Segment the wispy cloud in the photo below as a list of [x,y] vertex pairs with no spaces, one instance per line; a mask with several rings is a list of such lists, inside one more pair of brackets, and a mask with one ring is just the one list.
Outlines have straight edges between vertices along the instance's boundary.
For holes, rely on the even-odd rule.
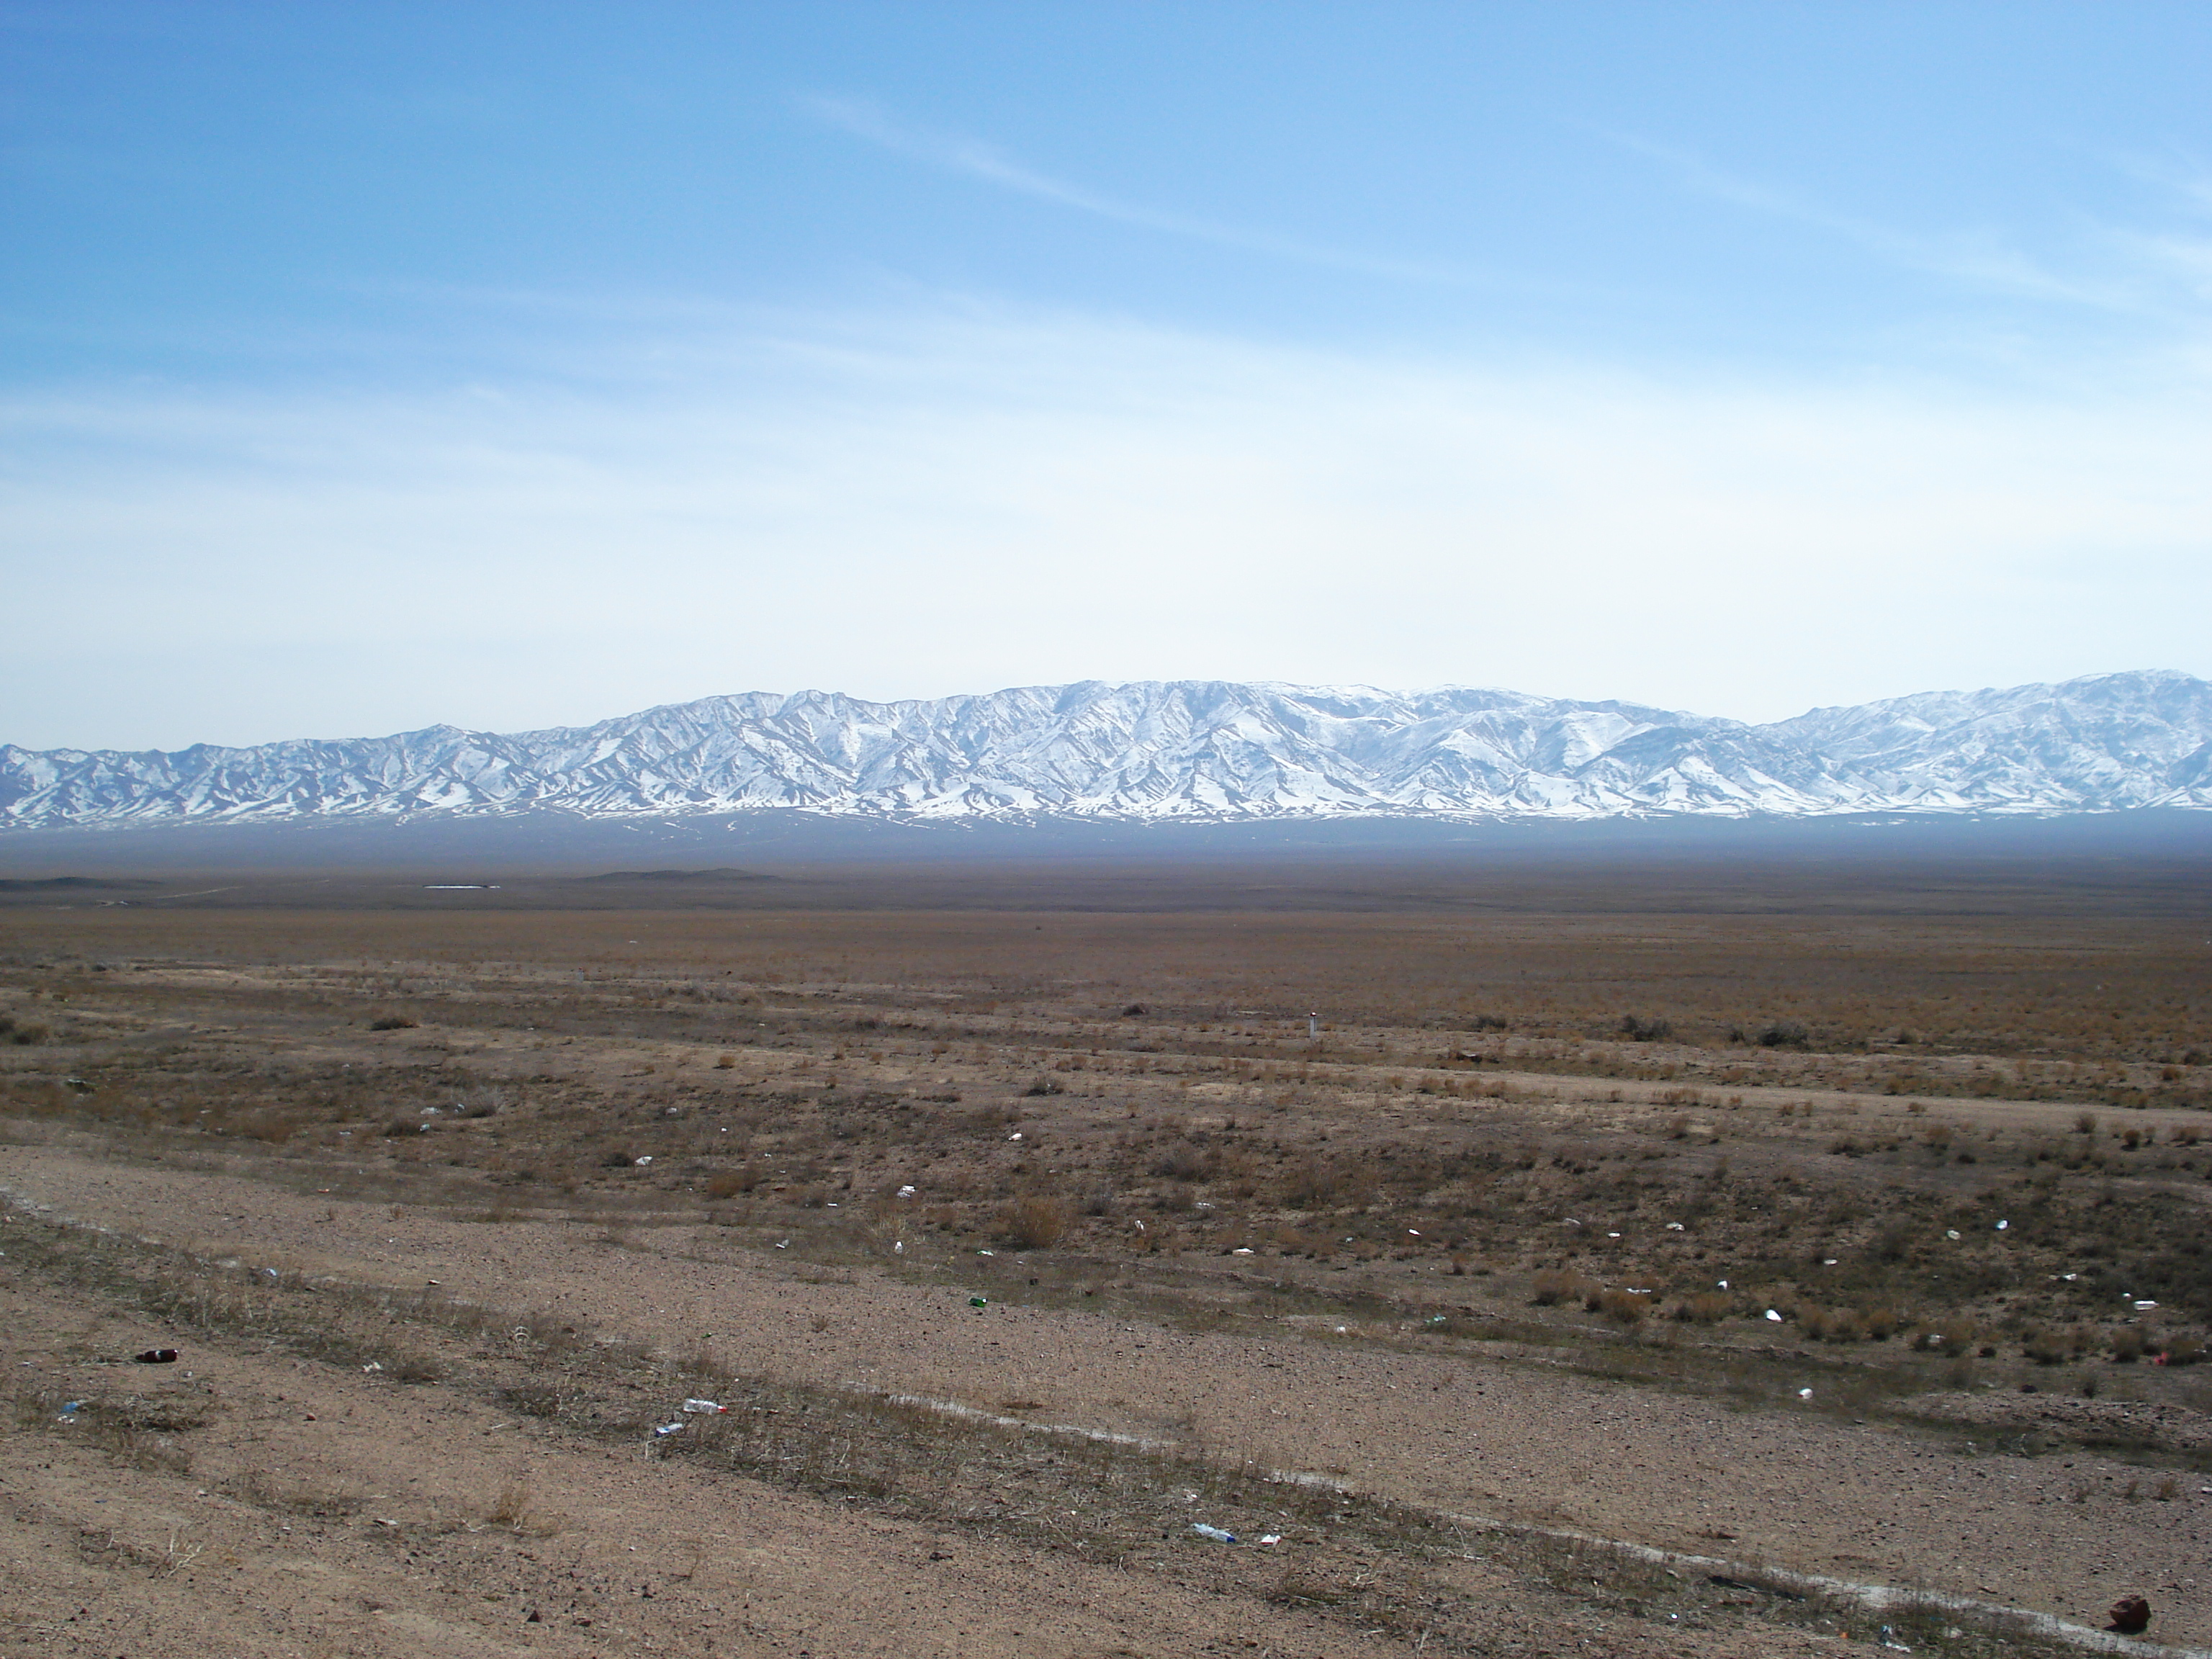
[[1040,172],[988,143],[973,138],[937,132],[896,119],[877,105],[864,100],[813,95],[799,100],[800,107],[820,120],[897,154],[1041,201],[1135,228],[1292,261],[1397,280],[1449,284],[1470,280],[1471,274],[1438,264],[1379,256],[1309,242],[1259,229],[1231,225],[1124,201]]
[[1732,172],[1690,150],[1631,133],[1595,129],[1613,143],[1662,167],[1685,188],[1743,209],[1827,233],[1895,264],[2010,296],[2139,315],[2168,313],[2168,309],[2125,278],[2084,276],[2062,271],[1982,229],[1931,234],[1917,233],[1827,207],[1797,192]]

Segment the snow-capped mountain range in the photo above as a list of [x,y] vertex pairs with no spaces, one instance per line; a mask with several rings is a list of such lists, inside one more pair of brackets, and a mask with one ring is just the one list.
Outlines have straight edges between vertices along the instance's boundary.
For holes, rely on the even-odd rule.
[[882,703],[823,692],[719,696],[576,727],[495,735],[441,726],[389,737],[137,753],[0,748],[0,827],[16,830],[559,813],[607,818],[789,811],[906,820],[1064,818],[1206,821],[1368,817],[1567,819],[1668,815],[1802,816],[1879,812],[2054,815],[2156,806],[2212,809],[2212,683],[2173,672],[2133,672],[1974,693],[1927,693],[1756,725],[1615,702],[1581,702],[1462,687],[1419,692],[1212,681],[1090,683]]

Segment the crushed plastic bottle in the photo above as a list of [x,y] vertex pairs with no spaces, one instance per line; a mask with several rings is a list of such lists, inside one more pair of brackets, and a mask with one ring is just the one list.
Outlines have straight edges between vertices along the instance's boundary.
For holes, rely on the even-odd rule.
[[974,1308],[981,1309],[987,1306],[987,1298],[981,1296],[973,1296],[969,1300],[969,1305]]
[[1234,1534],[1224,1529],[1202,1522],[1195,1522],[1191,1525],[1190,1530],[1200,1537],[1218,1543],[1235,1544],[1239,1541]]
[[688,1398],[683,1401],[681,1408],[685,1413],[723,1413],[728,1409],[714,1401],[702,1398]]
[[688,1425],[685,1421],[679,1420],[667,1425],[655,1427],[653,1431],[655,1437],[665,1437],[685,1429]]

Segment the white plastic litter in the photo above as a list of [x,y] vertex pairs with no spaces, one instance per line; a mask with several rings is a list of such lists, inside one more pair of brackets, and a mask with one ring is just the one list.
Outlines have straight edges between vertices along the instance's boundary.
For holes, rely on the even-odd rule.
[[2159,1305],[2156,1300],[2139,1299],[2133,1302],[2133,1306],[2138,1310],[2149,1310],[2156,1309]]
[[1717,1288],[1725,1290],[1730,1287],[1728,1280],[1723,1279],[1717,1282]]
[[1264,1534],[1257,1541],[1263,1546],[1272,1546],[1280,1542],[1280,1534]]
[[1797,1396],[1802,1400],[1811,1400],[1814,1390],[1808,1387],[1799,1389]]
[[712,1400],[699,1398],[687,1398],[682,1404],[681,1409],[687,1413],[720,1413],[726,1411],[726,1407]]
[[2002,1219],[1995,1224],[1995,1230],[2000,1231],[2008,1230],[2009,1225],[2008,1219]]
[[913,1184],[909,1183],[902,1186],[899,1188],[896,1195],[901,1198],[914,1198],[917,1193],[917,1188]]
[[665,1425],[657,1426],[653,1432],[656,1437],[665,1437],[684,1430],[688,1426],[684,1421],[679,1420]]
[[1009,1141],[1018,1141],[1024,1139],[1022,1132],[1014,1132],[1008,1136]]
[[1948,1240],[1955,1241],[1960,1240],[1962,1236],[1957,1230],[1947,1230],[1945,1236]]
[[1231,1254],[1235,1255],[1248,1256],[1254,1255],[1254,1251],[1249,1247],[1239,1247],[1232,1250]]
[[1773,1322],[1783,1322],[1783,1316],[1777,1310],[1770,1309],[1765,1310],[1765,1316],[1766,1321]]
[[638,1157],[635,1161],[635,1166],[639,1167],[644,1167],[651,1164],[653,1160],[652,1154]]
[[1238,1541],[1234,1534],[1224,1529],[1204,1523],[1192,1523],[1190,1530],[1202,1538],[1219,1543],[1234,1544]]
[[1666,1223],[1666,1230],[1680,1231],[1685,1231],[1684,1224],[1677,1222]]

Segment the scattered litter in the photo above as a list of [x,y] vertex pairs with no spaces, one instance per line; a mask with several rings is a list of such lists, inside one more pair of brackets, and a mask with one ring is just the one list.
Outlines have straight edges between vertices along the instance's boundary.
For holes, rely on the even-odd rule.
[[1262,1546],[1272,1546],[1280,1542],[1280,1534],[1264,1534],[1256,1541]]
[[1569,1218],[1565,1220],[1565,1224],[1578,1226],[1582,1224],[1577,1218]]
[[902,1186],[898,1190],[896,1195],[901,1198],[914,1198],[917,1193],[917,1188],[913,1184],[909,1183]]
[[60,1414],[57,1420],[67,1424],[74,1421],[76,1414],[85,1404],[82,1400],[68,1401],[63,1406]]
[[1234,1534],[1224,1529],[1201,1522],[1192,1523],[1190,1530],[1200,1537],[1218,1543],[1234,1544],[1239,1541]]
[[1799,1399],[1809,1401],[1813,1396],[1814,1390],[1808,1386],[1797,1391]]
[[1717,1287],[1723,1290],[1729,1289],[1729,1282],[1726,1279],[1717,1280]]
[[366,1374],[380,1372],[384,1369],[380,1362],[371,1361],[362,1366],[362,1370]]
[[1407,1230],[1408,1236],[1415,1237],[1422,1237],[1420,1232],[1417,1230],[1408,1228]]
[[179,1359],[178,1351],[169,1348],[155,1348],[141,1352],[134,1356],[134,1363],[151,1364],[173,1364]]
[[1425,1321],[1425,1325],[1431,1327],[1442,1326],[1447,1322],[1448,1316],[1440,1313],[1431,1316]]
[[1334,1334],[1348,1334],[1348,1328],[1343,1325],[1340,1325],[1334,1328]]
[[1765,1314],[1765,1320],[1772,1322],[1783,1322],[1783,1316],[1778,1310],[1769,1308]]
[[726,1408],[713,1400],[699,1398],[687,1398],[682,1404],[681,1409],[687,1413],[720,1413],[726,1412]]
[[2065,1282],[2075,1282],[2078,1280],[2079,1274],[2075,1273],[2069,1273],[2061,1276]]
[[775,1249],[787,1249],[792,1241],[787,1237],[775,1243]]
[[1010,1141],[1021,1141],[1024,1138],[1023,1133],[1017,1131],[1010,1134],[1008,1138]]
[[280,1277],[279,1270],[272,1268],[265,1268],[261,1270],[262,1273],[271,1279],[276,1279]]
[[1237,1247],[1231,1252],[1233,1255],[1248,1256],[1253,1255],[1255,1253],[1249,1247]]
[[1622,1233],[1616,1231],[1609,1231],[1607,1235],[1608,1238],[1613,1239],[1617,1239],[1622,1237]]
[[684,1421],[679,1420],[668,1425],[655,1427],[653,1432],[655,1437],[665,1437],[684,1429],[688,1426]]
[[635,1167],[643,1167],[650,1165],[653,1161],[652,1154],[638,1157],[635,1161]]
[[374,1520],[374,1524],[380,1527],[387,1528],[396,1528],[398,1523],[393,1520],[379,1517]]
[[983,1257],[995,1257],[995,1252],[988,1249],[978,1249],[977,1255]]
[[2138,1299],[2133,1302],[2134,1308],[2140,1311],[2146,1311],[2156,1309],[2159,1304],[2155,1300]]
[[1947,1230],[1945,1237],[1948,1240],[1957,1241],[1960,1239],[1962,1236],[1957,1230]]
[[987,1298],[981,1296],[973,1296],[969,1300],[969,1305],[974,1308],[981,1309],[988,1305]]
[[893,1249],[895,1255],[903,1255],[903,1241],[894,1241]]
[[1826,1266],[1832,1266],[1838,1265],[1838,1259],[1832,1258],[1823,1259],[1822,1265]]
[[1677,1222],[1666,1223],[1666,1230],[1679,1231],[1685,1231],[1684,1224]]
[[2008,1231],[2009,1224],[2008,1219],[2000,1219],[1995,1225],[1995,1231]]

